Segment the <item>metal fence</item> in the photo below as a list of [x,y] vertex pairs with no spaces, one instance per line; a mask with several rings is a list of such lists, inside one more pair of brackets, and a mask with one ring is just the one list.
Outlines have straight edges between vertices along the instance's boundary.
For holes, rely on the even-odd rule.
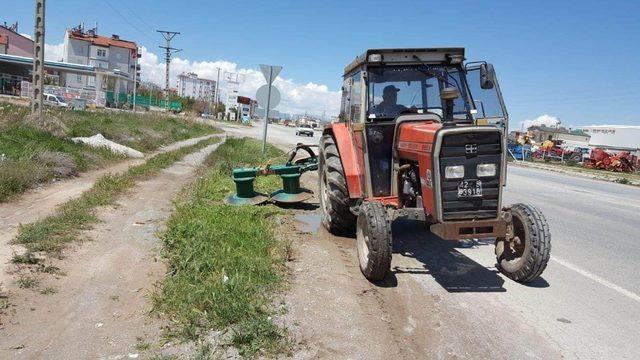
[[[49,85],[44,85],[44,93],[56,95],[66,99],[68,103],[73,103],[75,99],[80,99],[85,100],[88,106],[101,107],[106,107],[106,95],[104,91],[99,91]],[[20,96],[30,98],[33,96],[33,91],[31,82],[25,81],[21,81],[21,87]]]

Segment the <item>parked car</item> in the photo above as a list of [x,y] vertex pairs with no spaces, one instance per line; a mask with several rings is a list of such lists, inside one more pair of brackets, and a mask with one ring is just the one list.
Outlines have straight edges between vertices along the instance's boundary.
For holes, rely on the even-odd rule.
[[44,105],[50,106],[67,108],[69,106],[65,100],[61,97],[53,94],[44,93],[43,96],[43,101]]
[[313,128],[309,125],[305,124],[301,124],[297,127],[296,131],[296,135],[302,136],[303,135],[314,137],[314,132]]

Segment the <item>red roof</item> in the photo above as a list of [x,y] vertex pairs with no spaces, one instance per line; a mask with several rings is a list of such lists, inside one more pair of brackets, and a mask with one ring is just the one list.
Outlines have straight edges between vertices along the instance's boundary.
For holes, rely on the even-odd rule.
[[69,38],[91,42],[94,45],[107,47],[111,46],[129,49],[137,53],[137,43],[120,39],[115,39],[97,35],[92,35],[80,32],[74,31],[69,31]]
[[251,104],[251,99],[247,97],[242,96],[238,96],[237,98],[237,102],[239,103],[248,105]]
[[8,38],[5,36],[1,34],[0,35],[0,44],[2,44],[7,45],[8,43]]

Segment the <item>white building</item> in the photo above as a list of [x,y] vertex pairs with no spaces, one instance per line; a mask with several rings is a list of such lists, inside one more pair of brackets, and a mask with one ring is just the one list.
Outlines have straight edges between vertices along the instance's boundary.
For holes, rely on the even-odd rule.
[[[63,55],[63,62],[87,65],[102,68],[121,73],[133,80],[136,70],[136,59],[138,56],[138,48],[137,43],[121,39],[115,34],[110,37],[106,37],[97,35],[95,29],[85,31],[82,25],[72,29],[67,29],[65,33]],[[66,86],[76,88],[95,89],[95,76],[67,74],[65,81]],[[133,90],[133,82],[121,81],[119,84],[119,92],[127,93]]]
[[209,102],[213,102],[215,94],[216,81],[202,78],[199,78],[197,74],[193,73],[183,73],[178,76],[178,96]]
[[614,151],[629,151],[637,156],[640,156],[640,126],[634,125],[595,125],[579,127],[581,130],[590,135],[589,146],[594,147],[598,147]]

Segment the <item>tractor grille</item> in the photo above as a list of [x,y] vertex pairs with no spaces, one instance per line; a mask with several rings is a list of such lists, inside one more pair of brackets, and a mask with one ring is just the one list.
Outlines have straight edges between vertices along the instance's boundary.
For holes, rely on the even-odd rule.
[[[501,137],[499,131],[476,131],[476,132],[445,134],[443,138],[439,156],[440,168],[442,211],[443,221],[452,220],[486,219],[497,217],[499,209],[500,177],[502,156],[501,149]],[[445,167],[451,165],[464,165],[465,173],[463,180],[482,180],[482,196],[473,198],[463,197],[458,197],[458,189],[461,179],[445,179]],[[496,176],[479,178],[476,173],[477,165],[494,163],[496,167]]]

